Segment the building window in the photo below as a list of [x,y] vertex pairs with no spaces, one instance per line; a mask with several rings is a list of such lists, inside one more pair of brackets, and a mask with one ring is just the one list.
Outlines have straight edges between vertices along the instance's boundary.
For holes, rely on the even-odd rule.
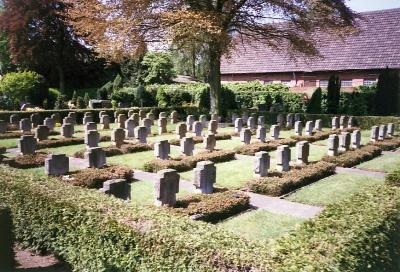
[[319,87],[323,88],[327,88],[328,86],[328,82],[330,81],[326,80],[320,80],[319,83]]
[[291,80],[281,80],[281,82],[283,85],[290,86],[291,84]]
[[352,84],[352,80],[342,80],[341,83],[341,87],[352,87],[353,85]]
[[364,79],[363,84],[365,86],[370,86],[374,85],[377,81],[376,79]]

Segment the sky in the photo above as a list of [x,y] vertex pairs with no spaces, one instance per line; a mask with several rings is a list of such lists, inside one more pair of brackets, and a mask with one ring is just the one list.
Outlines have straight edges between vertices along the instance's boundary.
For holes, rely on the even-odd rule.
[[386,9],[396,8],[400,8],[400,0],[348,0],[347,3],[352,9],[358,12],[368,11]]

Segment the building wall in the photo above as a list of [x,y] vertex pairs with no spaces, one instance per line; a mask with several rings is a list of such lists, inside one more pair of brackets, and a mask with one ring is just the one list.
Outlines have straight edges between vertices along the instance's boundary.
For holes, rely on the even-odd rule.
[[222,82],[228,83],[229,82],[245,82],[258,80],[265,83],[282,83],[286,84],[290,87],[319,87],[325,83],[325,85],[331,74],[338,74],[344,85],[349,84],[342,87],[356,87],[368,84],[368,81],[377,81],[380,71],[378,70],[370,71],[372,70],[366,70],[364,71],[351,71],[329,72],[320,72],[306,73],[302,72],[284,73],[247,74],[234,74],[228,75],[226,74],[222,75]]

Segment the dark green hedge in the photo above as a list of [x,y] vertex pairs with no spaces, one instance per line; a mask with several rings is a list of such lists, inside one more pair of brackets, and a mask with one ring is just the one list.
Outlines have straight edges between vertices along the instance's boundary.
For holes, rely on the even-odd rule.
[[4,205],[5,204],[0,203],[0,271],[10,271],[15,266],[14,251],[13,246],[14,248],[14,238],[12,220],[11,212],[9,208]]

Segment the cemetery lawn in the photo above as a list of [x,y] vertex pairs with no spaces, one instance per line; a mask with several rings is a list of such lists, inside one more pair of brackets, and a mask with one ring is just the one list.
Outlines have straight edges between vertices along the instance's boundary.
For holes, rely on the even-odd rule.
[[156,136],[148,137],[147,139],[148,143],[155,143],[162,140],[169,140],[177,138],[175,134],[162,134],[164,135]]
[[277,238],[288,232],[294,230],[298,226],[303,223],[306,219],[294,217],[286,215],[276,214],[261,210],[251,210],[224,221],[219,224],[219,226],[240,236],[247,239],[257,241]]
[[[237,189],[245,187],[247,182],[253,178],[253,160],[235,160],[227,162],[215,164],[217,173],[216,174],[216,187],[223,187]],[[182,180],[193,181],[193,171],[189,171],[180,173]]]
[[[139,181],[135,182],[131,182],[131,202],[140,206],[147,205],[153,205],[155,200],[154,195],[154,187],[153,182],[145,181]],[[189,192],[181,188],[178,194],[177,193],[177,197],[181,197],[185,196],[189,194]]]
[[385,154],[381,156],[372,160],[362,163],[361,164],[357,166],[357,168],[367,170],[379,172],[391,172],[399,168],[400,162],[400,154]]
[[[170,133],[175,133],[176,125],[177,124],[172,124],[171,125],[170,120],[171,119],[167,118],[168,121],[167,126],[167,131]],[[154,120],[154,124],[151,129],[152,133],[154,133],[158,134],[158,125],[157,120]]]
[[3,147],[9,148],[13,148],[17,147],[17,140],[20,138],[11,138],[7,139],[1,139],[0,142],[0,146]]
[[369,187],[382,184],[384,183],[384,179],[370,177],[358,174],[351,173],[341,173],[328,177],[310,185],[305,187],[290,195],[286,199],[290,201],[319,206],[324,206],[338,202],[347,198],[351,195],[359,192]]
[[[82,150],[86,148],[86,145],[84,144],[79,144],[77,145],[72,145],[59,147],[53,148],[42,149],[41,151],[44,151],[50,153],[61,154],[65,154],[68,156],[73,156],[75,152]],[[106,147],[111,145],[113,143],[111,142],[100,142],[99,145],[101,147]]]

